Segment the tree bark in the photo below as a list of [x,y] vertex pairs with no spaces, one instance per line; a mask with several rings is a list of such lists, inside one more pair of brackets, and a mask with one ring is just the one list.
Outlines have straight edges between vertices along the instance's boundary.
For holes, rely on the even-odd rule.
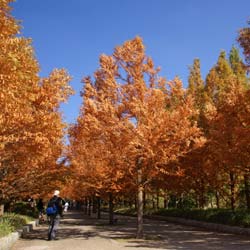
[[157,192],[156,196],[157,194],[156,201],[156,208],[159,209],[159,189],[157,187]]
[[167,192],[165,192],[164,197],[164,209],[167,209],[168,207],[168,197]]
[[84,214],[87,215],[88,213],[88,202],[87,198],[85,198],[84,203]]
[[235,208],[235,176],[233,172],[230,172],[230,183],[231,195],[230,200],[231,198],[231,208],[234,212]]
[[100,219],[101,219],[101,200],[99,195],[97,198],[97,218]]
[[97,197],[95,196],[92,197],[93,207],[93,213],[96,214],[97,212]]
[[137,237],[138,239],[142,239],[143,237],[143,190],[142,175],[142,170],[140,164],[141,164],[140,161],[138,161],[137,172],[138,189],[137,200]]
[[91,198],[89,198],[88,201],[88,215],[91,216],[91,209],[92,205],[91,202]]
[[205,191],[204,180],[202,177],[201,182],[200,188],[199,201],[199,208],[202,208],[202,210],[205,206]]
[[109,193],[109,224],[112,225],[114,224],[114,213],[113,198],[113,194],[111,193]]
[[219,193],[217,190],[215,193],[216,199],[216,204],[218,210],[220,208],[220,204]]
[[143,209],[146,209],[146,192],[144,188],[143,195]]
[[4,204],[0,204],[0,215],[1,217],[4,213]]
[[249,174],[245,174],[244,177],[245,190],[246,204],[248,210],[250,210],[250,178]]

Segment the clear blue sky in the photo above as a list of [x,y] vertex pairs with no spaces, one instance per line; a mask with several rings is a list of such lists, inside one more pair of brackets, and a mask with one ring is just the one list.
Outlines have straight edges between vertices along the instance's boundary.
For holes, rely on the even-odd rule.
[[184,86],[187,86],[188,66],[192,64],[194,58],[200,58],[203,77],[205,77],[209,70],[216,62],[220,51],[224,49],[228,53],[234,43],[236,45],[236,39],[239,28],[248,26],[246,23],[250,16],[250,0],[16,0],[12,5],[13,9],[12,13],[16,19],[22,20],[22,36],[33,38],[33,44],[41,69],[40,76],[47,76],[55,68],[66,68],[73,79],[71,83],[76,92],[75,96],[71,97],[67,105],[61,106],[64,112],[65,120],[70,123],[75,122],[81,103],[79,92],[82,88],[81,80],[83,76],[90,75],[98,68],[98,60],[100,53],[111,54],[115,46],[120,45],[125,41],[133,38],[138,35],[142,37],[146,48],[146,53],[152,57],[156,66],[160,66],[162,70],[160,74],[170,80],[178,75],[183,80]]

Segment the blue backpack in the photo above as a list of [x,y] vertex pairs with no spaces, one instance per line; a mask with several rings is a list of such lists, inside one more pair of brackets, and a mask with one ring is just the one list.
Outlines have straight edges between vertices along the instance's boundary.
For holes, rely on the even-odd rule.
[[49,216],[56,215],[58,211],[57,204],[56,206],[57,199],[51,199],[48,204],[48,207],[46,209],[46,214]]

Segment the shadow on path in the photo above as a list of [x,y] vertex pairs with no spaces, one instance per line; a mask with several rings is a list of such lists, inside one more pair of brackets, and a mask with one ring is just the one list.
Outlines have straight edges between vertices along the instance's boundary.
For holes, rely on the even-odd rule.
[[179,250],[250,250],[250,240],[247,236],[243,236],[219,233],[212,232],[188,226],[184,226],[163,221],[157,221],[145,219],[144,223],[145,239],[141,240],[135,238],[136,234],[136,218],[124,216],[117,216],[118,222],[114,225],[108,225],[108,221],[107,214],[103,214],[103,219],[98,219],[84,215],[83,212],[75,211],[69,211],[61,221],[57,235],[58,241],[47,242],[48,224],[43,224],[28,234],[25,238],[18,241],[13,248],[13,250],[36,249],[49,249],[54,250],[61,249],[68,250],[72,249],[91,250],[135,250],[133,249],[148,250],[158,249]]

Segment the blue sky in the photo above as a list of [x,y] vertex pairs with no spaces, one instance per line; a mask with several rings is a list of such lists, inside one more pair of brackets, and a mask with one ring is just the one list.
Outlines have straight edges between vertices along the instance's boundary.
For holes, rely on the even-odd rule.
[[138,35],[142,37],[146,48],[146,53],[153,58],[155,65],[161,67],[160,75],[170,80],[177,76],[181,78],[185,86],[187,86],[188,66],[192,65],[194,58],[200,58],[202,74],[204,79],[210,68],[216,63],[220,51],[224,50],[228,53],[233,45],[237,45],[236,40],[238,30],[242,27],[247,27],[246,23],[250,16],[250,0],[16,0],[12,5],[13,9],[12,14],[17,19],[22,21],[23,28],[21,32],[23,36],[32,38],[36,56],[41,68],[40,76],[47,76],[55,68],[66,68],[73,78],[71,84],[76,92],[66,105],[62,105],[65,120],[70,123],[76,120],[81,102],[79,92],[82,88],[81,80],[84,76],[91,75],[98,67],[98,59],[100,54],[111,54],[115,46],[120,45],[125,41],[133,38]]

